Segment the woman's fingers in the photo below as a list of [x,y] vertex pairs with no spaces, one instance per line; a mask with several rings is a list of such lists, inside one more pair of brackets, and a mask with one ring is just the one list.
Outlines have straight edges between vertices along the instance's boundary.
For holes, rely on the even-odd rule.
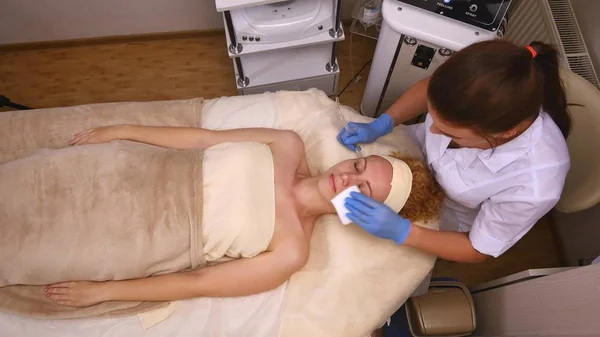
[[78,299],[81,296],[77,290],[77,286],[76,282],[64,282],[46,286],[44,289],[45,296],[54,302],[61,305],[78,307],[82,305]]
[[71,286],[72,284],[72,282],[60,282],[62,283],[57,283],[46,286],[44,289],[45,290],[52,288],[67,288]]
[[53,294],[66,294],[70,293],[70,288],[64,287],[59,287],[55,288],[49,288],[46,292],[46,294],[52,295]]
[[79,134],[81,135],[76,135],[68,142],[70,145],[74,145],[84,137],[88,134]]
[[345,203],[344,204],[348,210],[350,210],[354,213],[360,212],[359,213],[366,217],[370,216],[372,211],[369,207],[362,203],[351,198],[347,198]]
[[93,136],[93,132],[95,131],[95,128],[92,128],[78,133],[74,135],[72,139],[67,143],[70,145],[80,145],[89,142],[90,138],[90,136]]
[[66,294],[54,294],[46,293],[46,297],[54,301],[64,301],[69,300],[69,296]]
[[46,296],[51,300],[56,303],[60,305],[67,306],[72,306],[76,307],[78,305],[72,301],[69,295],[51,294],[47,294]]
[[81,131],[74,135],[76,136],[91,132],[94,129],[92,128],[88,129],[83,131]]
[[72,286],[72,282],[61,282],[63,283],[59,283],[48,285],[43,290],[47,293],[60,293],[65,290],[70,288]]
[[74,135],[74,137],[79,137],[90,133],[95,129],[91,128],[93,129],[88,129],[80,132]]
[[57,301],[61,301],[68,300],[69,298],[67,294],[54,294],[46,293],[46,297],[50,298],[52,300]]
[[355,192],[351,192],[349,197],[345,201],[346,204],[350,204],[367,214],[371,214],[379,205],[377,201],[361,193]]
[[89,139],[89,135],[86,134],[86,135],[81,136],[76,139],[73,144],[74,145],[81,145],[87,143]]
[[354,223],[359,226],[363,228],[365,228],[367,225],[368,227],[368,222],[364,219],[361,217],[357,216],[352,213],[348,213],[346,216]]
[[367,207],[371,209],[375,209],[381,205],[381,203],[361,193],[355,192],[351,192],[350,194],[350,198],[347,199],[347,201],[354,200],[364,205],[364,207]]
[[366,221],[367,218],[368,220],[369,215],[361,210],[355,207],[351,204],[346,204],[348,211],[356,217],[362,220]]
[[71,283],[69,281],[64,283],[60,283],[48,286],[44,288],[45,296],[51,300],[59,304],[64,305],[69,305],[70,301],[70,295],[71,291],[70,287]]
[[78,137],[74,140],[73,145],[80,145],[84,144],[93,143],[93,138],[94,134],[92,133],[87,133]]
[[69,145],[74,145],[80,138],[80,136],[75,136],[70,140],[68,142]]
[[95,144],[98,143],[106,143],[111,141],[114,139],[112,130],[116,127],[114,126],[106,126],[104,127],[92,128],[81,132],[74,135],[72,139],[67,143],[70,145]]

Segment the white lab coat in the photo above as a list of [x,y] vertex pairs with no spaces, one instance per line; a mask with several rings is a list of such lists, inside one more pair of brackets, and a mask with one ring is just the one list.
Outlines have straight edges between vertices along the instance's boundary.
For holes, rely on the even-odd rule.
[[566,142],[559,129],[548,114],[542,112],[528,129],[516,138],[492,150],[485,150],[469,148],[447,148],[451,140],[448,136],[430,133],[432,118],[428,115],[424,123],[409,126],[408,130],[421,147],[428,163],[446,195],[441,220],[441,230],[457,230],[461,232],[469,232],[469,238],[474,248],[481,253],[497,257],[505,252],[527,233],[539,219],[554,207],[560,197],[570,165],[570,160]]

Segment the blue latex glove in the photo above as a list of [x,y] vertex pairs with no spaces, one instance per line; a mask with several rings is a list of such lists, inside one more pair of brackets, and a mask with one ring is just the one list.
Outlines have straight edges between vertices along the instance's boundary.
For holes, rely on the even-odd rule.
[[346,208],[351,212],[346,215],[353,222],[371,234],[382,238],[392,240],[398,244],[403,244],[406,240],[409,234],[411,228],[411,224],[409,220],[402,217],[396,213],[391,208],[384,204],[360,193],[355,192],[351,192],[345,203]]
[[354,151],[357,143],[370,143],[376,140],[376,139],[389,133],[394,129],[394,122],[392,118],[389,114],[385,113],[370,123],[356,123],[352,122],[348,123],[349,133],[344,127],[338,135],[338,141],[349,149]]

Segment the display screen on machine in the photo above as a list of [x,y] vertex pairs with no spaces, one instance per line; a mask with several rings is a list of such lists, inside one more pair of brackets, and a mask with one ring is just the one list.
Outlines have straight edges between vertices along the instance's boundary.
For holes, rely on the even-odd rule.
[[398,2],[410,5],[447,17],[481,28],[491,31],[497,31],[508,8],[511,0],[397,0]]

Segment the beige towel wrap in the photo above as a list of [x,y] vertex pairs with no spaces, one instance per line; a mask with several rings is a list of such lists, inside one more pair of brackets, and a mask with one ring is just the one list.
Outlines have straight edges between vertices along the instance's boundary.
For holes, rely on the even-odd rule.
[[203,228],[204,256],[207,261],[211,262],[224,258],[250,258],[266,250],[271,240],[274,230],[275,212],[274,171],[272,154],[268,145],[254,142],[241,142],[220,144],[204,151],[203,166],[204,175],[202,224]]

